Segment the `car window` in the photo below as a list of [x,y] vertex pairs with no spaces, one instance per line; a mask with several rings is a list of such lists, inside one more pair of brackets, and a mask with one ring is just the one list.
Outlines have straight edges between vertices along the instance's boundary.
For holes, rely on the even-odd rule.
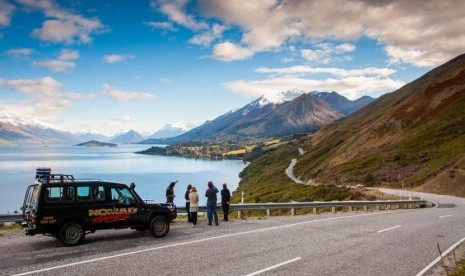
[[124,188],[118,188],[115,187],[111,188],[111,193],[112,199],[113,201],[125,204],[131,204],[136,202],[135,198],[134,197],[128,188],[122,187]]
[[81,186],[77,187],[77,199],[80,200],[101,200],[103,201],[105,197],[104,192],[104,187],[102,186]]
[[48,202],[70,201],[74,200],[75,192],[75,187],[67,186],[57,186],[55,187],[47,187],[46,191],[46,195],[45,197]]

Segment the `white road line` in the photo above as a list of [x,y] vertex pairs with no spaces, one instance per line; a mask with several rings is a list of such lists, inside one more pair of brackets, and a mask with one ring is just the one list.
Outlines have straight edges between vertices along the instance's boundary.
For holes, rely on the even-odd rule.
[[244,275],[247,276],[252,276],[260,274],[267,271],[272,270],[279,267],[283,266],[296,261],[301,260],[301,257],[297,257],[297,258],[281,263],[264,269],[260,270],[250,274]]
[[445,215],[443,216],[438,217],[440,218],[453,217],[451,216],[453,215]]
[[400,226],[402,225],[397,225],[399,226],[396,226],[389,228],[377,231],[377,233],[381,233],[384,232],[398,228],[402,227]]
[[457,247],[459,245],[463,242],[465,241],[465,237],[459,241],[442,253],[442,257],[440,256],[438,257],[421,271],[415,276],[421,276],[426,273],[429,269],[435,265],[444,257]]
[[319,222],[336,220],[370,216],[386,214],[391,214],[399,212],[407,212],[413,210],[396,210],[398,211],[393,211],[355,215],[342,216],[301,222],[273,227],[254,230],[230,234],[207,238],[191,241],[150,248],[108,256],[104,257],[77,262],[31,271],[18,274],[10,275],[13,276],[18,276],[27,275],[53,270],[73,266],[95,262],[116,258],[131,255],[152,251],[192,244],[197,243],[214,240],[256,233],[280,229],[288,228],[296,226],[309,224]]

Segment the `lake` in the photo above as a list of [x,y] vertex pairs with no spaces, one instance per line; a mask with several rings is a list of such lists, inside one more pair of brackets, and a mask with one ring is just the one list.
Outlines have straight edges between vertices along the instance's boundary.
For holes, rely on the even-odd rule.
[[204,196],[208,181],[212,181],[220,190],[223,183],[227,183],[231,192],[236,189],[240,180],[239,174],[246,165],[240,160],[209,160],[134,154],[134,152],[146,149],[151,145],[130,145],[119,145],[115,148],[101,147],[91,148],[68,145],[50,145],[4,146],[0,147],[0,213],[11,213],[21,208],[27,186],[33,184],[35,179],[35,171],[37,167],[52,167],[52,173],[71,174],[78,179],[97,179],[124,183],[129,185],[133,181],[136,185],[136,190],[141,197],[159,202],[164,202],[166,188],[171,181],[180,180],[175,186],[175,204],[185,206],[184,194],[189,183],[198,188],[201,205],[205,204],[206,200]]

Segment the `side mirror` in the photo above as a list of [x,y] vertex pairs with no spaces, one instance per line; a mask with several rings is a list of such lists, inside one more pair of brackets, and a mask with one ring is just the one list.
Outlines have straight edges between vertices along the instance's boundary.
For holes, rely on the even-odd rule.
[[130,189],[133,190],[134,190],[136,186],[135,183],[132,182],[130,185]]

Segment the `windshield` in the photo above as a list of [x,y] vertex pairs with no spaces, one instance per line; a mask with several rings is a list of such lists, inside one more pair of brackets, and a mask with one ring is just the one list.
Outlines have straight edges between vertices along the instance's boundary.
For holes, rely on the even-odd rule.
[[26,193],[23,205],[23,211],[36,209],[37,204],[39,199],[40,185],[36,184],[34,185],[30,185],[27,190]]

